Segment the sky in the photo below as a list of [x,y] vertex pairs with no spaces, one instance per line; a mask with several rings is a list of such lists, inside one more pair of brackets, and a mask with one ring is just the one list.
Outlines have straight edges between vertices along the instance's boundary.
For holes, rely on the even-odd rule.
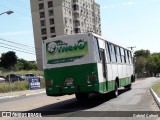
[[[95,0],[101,7],[101,18],[102,36],[110,40],[111,41],[121,45],[125,47],[135,47],[134,50],[146,49],[151,51],[151,53],[156,52],[160,52],[160,14],[160,0]],[[34,39],[33,34],[32,21],[30,9],[30,0],[1,0],[0,5],[0,13],[10,10],[14,11],[14,13],[10,15],[4,14],[0,16],[0,54],[9,51],[15,51],[18,58],[22,58],[26,60],[36,60],[34,48]],[[26,45],[28,46],[22,46],[21,44]],[[12,49],[17,49],[15,50]]]

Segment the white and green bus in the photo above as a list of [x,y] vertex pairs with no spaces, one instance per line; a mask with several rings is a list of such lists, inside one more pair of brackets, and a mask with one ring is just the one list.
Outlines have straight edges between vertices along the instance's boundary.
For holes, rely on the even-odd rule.
[[118,88],[123,87],[127,89],[131,89],[131,84],[135,81],[134,72],[134,67],[133,62],[132,51],[123,47],[113,43],[93,33],[86,33],[84,34],[66,35],[48,39],[42,42],[43,50],[43,66],[45,78],[46,88],[46,94],[49,96],[59,96],[69,94],[75,94],[78,100],[83,100],[88,97],[89,93],[103,93],[112,92],[115,97],[118,95]]

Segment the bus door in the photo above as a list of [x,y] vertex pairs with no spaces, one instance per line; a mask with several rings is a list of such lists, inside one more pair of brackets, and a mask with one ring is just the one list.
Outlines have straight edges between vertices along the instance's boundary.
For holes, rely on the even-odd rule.
[[107,82],[106,77],[107,79],[107,68],[106,63],[105,50],[104,49],[100,49],[101,60],[102,64],[103,76]]

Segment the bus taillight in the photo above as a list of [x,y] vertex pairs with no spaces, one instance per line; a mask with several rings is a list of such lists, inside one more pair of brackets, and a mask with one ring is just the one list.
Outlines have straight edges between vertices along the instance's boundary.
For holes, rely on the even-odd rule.
[[51,80],[47,80],[46,83],[46,85],[53,85],[53,81]]
[[95,81],[96,79],[96,77],[94,76],[88,76],[88,80],[91,81]]
[[65,80],[65,84],[66,86],[70,86],[73,85],[73,78],[68,78],[66,79]]

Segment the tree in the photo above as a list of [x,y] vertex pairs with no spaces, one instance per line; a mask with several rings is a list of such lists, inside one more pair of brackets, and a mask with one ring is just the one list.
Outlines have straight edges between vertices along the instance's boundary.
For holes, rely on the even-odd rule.
[[2,61],[0,63],[1,67],[2,67],[6,69],[11,69],[11,67],[15,67],[13,66],[17,63],[17,59],[18,59],[15,53],[16,52],[10,51],[6,53],[2,53],[0,60]]
[[138,77],[143,77],[147,75],[147,68],[146,70],[147,66],[146,68],[147,62],[147,60],[150,55],[150,51],[148,50],[142,50],[144,49],[135,51],[134,55],[135,63],[135,71],[138,75]]
[[135,71],[138,75],[138,77],[145,77],[143,76],[146,71],[145,67],[147,62],[146,58],[145,58],[141,56],[137,58],[136,57],[135,67]]
[[155,74],[160,73],[160,53],[154,53],[150,55],[147,60],[146,68],[150,75],[152,75],[154,73]]
[[139,56],[146,58],[148,58],[150,55],[150,51],[148,50],[142,50],[144,49],[136,51],[135,50],[134,57],[136,58],[141,57]]
[[35,62],[30,62],[23,59],[18,59],[18,61],[16,65],[15,64],[15,69],[18,70],[30,70],[37,69]]

